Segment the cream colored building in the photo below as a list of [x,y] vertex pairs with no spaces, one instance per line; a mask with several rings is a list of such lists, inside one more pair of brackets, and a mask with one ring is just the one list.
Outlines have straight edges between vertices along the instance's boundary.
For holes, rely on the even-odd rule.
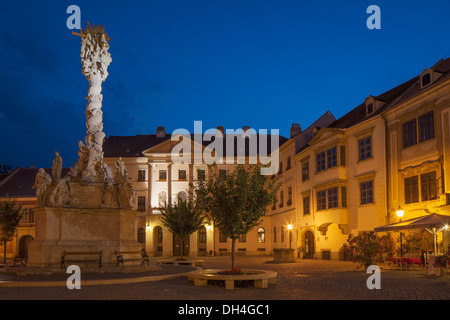
[[[168,202],[173,202],[180,197],[187,197],[192,191],[192,185],[194,181],[208,178],[212,175],[225,175],[233,171],[237,166],[240,153],[236,151],[230,159],[224,159],[224,163],[216,163],[208,164],[203,161],[199,163],[195,158],[194,150],[201,150],[202,154],[209,145],[209,141],[198,143],[192,134],[191,138],[191,145],[190,164],[174,163],[172,156],[172,150],[179,143],[178,139],[172,142],[171,135],[166,133],[163,127],[159,127],[154,135],[130,137],[109,137],[104,144],[105,162],[112,166],[120,156],[124,162],[134,186],[137,198],[135,209],[139,211],[137,220],[138,226],[138,231],[141,235],[139,239],[151,256],[171,256],[180,254],[179,244],[170,232],[164,226],[159,218],[162,207]],[[228,254],[231,250],[231,240],[221,235],[217,228],[212,225],[206,225],[190,236],[189,240],[184,243],[183,255],[195,256],[200,255],[213,255]],[[263,217],[261,224],[246,235],[242,235],[236,243],[237,252],[243,254],[258,255],[271,254],[272,246],[269,235],[270,219]],[[241,158],[247,166],[251,160],[247,155]],[[277,137],[279,145],[283,145],[287,138]],[[222,154],[226,156],[226,145]],[[220,126],[217,130],[224,131]],[[269,141],[266,147],[270,147]],[[135,150],[130,146],[136,146]]]

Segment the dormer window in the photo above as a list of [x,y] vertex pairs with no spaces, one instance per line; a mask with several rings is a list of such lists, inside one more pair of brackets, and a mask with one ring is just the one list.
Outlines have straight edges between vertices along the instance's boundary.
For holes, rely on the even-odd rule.
[[422,88],[430,84],[431,82],[431,73],[427,73],[422,76],[422,81],[421,79],[422,83],[420,84],[422,84]]
[[436,81],[441,75],[442,77],[442,73],[438,72],[433,69],[426,69],[421,73],[420,78],[420,83],[421,89],[422,89],[430,85]]
[[377,111],[384,103],[383,101],[379,100],[372,96],[368,96],[365,100],[366,114],[366,116],[370,115]]

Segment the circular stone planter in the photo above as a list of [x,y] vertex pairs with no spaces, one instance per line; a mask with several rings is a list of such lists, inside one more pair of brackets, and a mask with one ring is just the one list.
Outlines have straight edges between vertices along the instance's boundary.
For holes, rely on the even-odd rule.
[[239,281],[252,280],[254,283],[254,287],[263,289],[268,288],[269,283],[272,284],[276,284],[277,273],[272,271],[261,270],[253,269],[242,269],[242,274],[234,275],[236,274],[220,274],[218,273],[224,270],[220,269],[205,269],[203,270],[199,270],[189,273],[188,278],[190,281],[194,281],[194,286],[207,286],[209,280],[224,281],[226,289],[230,290],[234,289],[235,281]]

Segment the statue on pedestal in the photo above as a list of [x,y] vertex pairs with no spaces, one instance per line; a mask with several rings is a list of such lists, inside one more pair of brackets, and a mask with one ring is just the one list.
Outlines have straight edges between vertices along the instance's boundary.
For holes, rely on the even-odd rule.
[[81,51],[82,73],[89,82],[86,111],[86,121],[87,131],[84,143],[79,141],[78,161],[72,167],[66,177],[61,178],[62,160],[57,151],[52,166],[52,178],[43,169],[37,173],[35,187],[40,204],[55,207],[77,207],[90,206],[114,208],[130,208],[134,202],[134,191],[124,164],[121,158],[116,164],[116,174],[114,178],[112,169],[103,162],[103,143],[105,136],[103,129],[103,114],[101,109],[103,97],[101,93],[102,89],[101,85],[106,79],[108,75],[107,69],[112,60],[109,51],[109,38],[105,32],[103,26],[93,26],[88,23],[87,28],[79,33],[72,32],[81,36]]

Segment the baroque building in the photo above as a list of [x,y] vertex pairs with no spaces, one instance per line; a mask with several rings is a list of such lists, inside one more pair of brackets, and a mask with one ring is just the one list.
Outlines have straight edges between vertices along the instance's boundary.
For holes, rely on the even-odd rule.
[[[271,142],[276,140],[278,147],[271,160],[277,162],[277,173],[281,186],[260,225],[237,241],[237,254],[260,255],[271,255],[274,248],[293,248],[299,257],[321,259],[345,259],[342,248],[349,235],[372,230],[376,227],[432,213],[450,215],[450,173],[450,59],[443,59],[413,78],[383,93],[362,98],[360,104],[338,119],[327,112],[303,130],[297,122],[292,125],[289,138],[268,135],[267,150],[258,148],[255,156],[270,154]],[[104,162],[113,167],[119,158],[124,162],[135,191],[136,239],[152,256],[192,255],[221,255],[230,253],[231,241],[223,236],[213,225],[206,225],[192,235],[182,249],[159,220],[160,211],[166,204],[189,196],[192,192],[192,181],[206,179],[213,174],[225,175],[234,170],[238,159],[243,159],[247,165],[251,160],[249,149],[240,145],[223,146],[223,155],[229,156],[229,161],[189,161],[182,163],[173,160],[172,153],[179,141],[159,126],[154,134],[131,136],[110,136],[103,142]],[[0,181],[0,197],[10,196],[18,199],[29,213],[24,219],[14,240],[8,244],[8,255],[12,256],[25,251],[27,242],[35,236],[33,211],[37,196],[32,188],[37,169],[18,168]],[[192,150],[200,151],[202,155],[209,154],[210,140],[206,141],[190,134],[186,139]],[[431,249],[434,240],[426,231],[414,230],[422,240],[423,247]],[[439,250],[445,250],[449,244],[449,232],[445,231],[438,235]],[[228,136],[223,127],[217,127],[215,131]],[[254,133],[258,144],[262,136]],[[195,160],[196,154],[192,152],[187,155]]]

